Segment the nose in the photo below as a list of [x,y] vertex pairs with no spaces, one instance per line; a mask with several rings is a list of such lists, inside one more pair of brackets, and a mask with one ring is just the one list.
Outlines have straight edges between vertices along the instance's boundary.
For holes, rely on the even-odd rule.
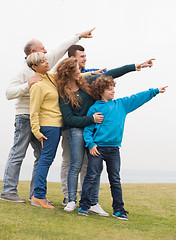
[[47,52],[47,50],[45,49],[43,49],[43,53],[46,54]]

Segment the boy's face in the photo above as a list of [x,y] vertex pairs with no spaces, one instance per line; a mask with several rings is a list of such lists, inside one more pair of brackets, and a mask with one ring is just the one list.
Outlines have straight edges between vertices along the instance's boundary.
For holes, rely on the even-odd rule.
[[104,92],[101,96],[101,100],[109,102],[107,101],[114,99],[114,92],[115,94],[114,86],[110,86],[109,88],[104,90]]

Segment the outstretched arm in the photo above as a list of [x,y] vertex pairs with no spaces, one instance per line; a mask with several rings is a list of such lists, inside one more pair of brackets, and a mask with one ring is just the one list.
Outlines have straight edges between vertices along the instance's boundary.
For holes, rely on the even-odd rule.
[[125,110],[127,114],[133,111],[144,104],[145,103],[149,101],[159,93],[164,93],[167,87],[166,85],[165,87],[164,87],[153,89],[152,88],[146,91],[141,92],[136,94],[134,94],[129,97],[120,98],[123,104]]
[[46,55],[49,62],[50,68],[51,70],[54,66],[54,70],[56,68],[55,65],[59,63],[58,62],[65,54],[70,46],[77,43],[81,38],[92,38],[92,33],[95,28],[92,29],[84,32],[77,34],[72,38],[58,46],[57,49],[51,51],[47,54]]
[[112,69],[103,73],[104,74],[101,74],[93,76],[88,76],[87,75],[86,80],[90,83],[94,81],[101,75],[108,76],[112,76],[114,79],[124,75],[125,74],[132,71],[136,71],[136,69],[135,64],[129,64],[131,65],[126,65],[118,68]]
[[[154,58],[152,59],[150,59],[140,64],[136,64],[136,65],[134,64],[126,65],[118,68],[112,69],[103,73],[103,75],[108,76],[112,76],[114,79],[124,75],[125,74],[132,71],[137,71],[135,70],[139,71],[142,69],[140,68],[152,67],[153,65],[153,60],[155,60]],[[89,76],[87,77],[87,81],[90,83],[96,80],[101,74],[100,74],[93,76]]]

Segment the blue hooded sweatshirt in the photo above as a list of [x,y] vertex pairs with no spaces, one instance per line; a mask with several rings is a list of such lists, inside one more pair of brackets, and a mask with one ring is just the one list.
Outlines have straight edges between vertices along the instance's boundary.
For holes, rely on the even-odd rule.
[[132,95],[129,97],[120,98],[115,100],[109,100],[108,102],[99,100],[94,103],[90,108],[87,115],[90,116],[97,112],[101,112],[104,117],[103,121],[100,125],[95,123],[85,127],[83,133],[84,138],[86,145],[90,150],[95,144],[101,147],[114,147],[121,146],[122,139],[123,135],[125,119],[127,114],[133,111],[156,96],[159,92],[158,88],[155,89],[151,89]]

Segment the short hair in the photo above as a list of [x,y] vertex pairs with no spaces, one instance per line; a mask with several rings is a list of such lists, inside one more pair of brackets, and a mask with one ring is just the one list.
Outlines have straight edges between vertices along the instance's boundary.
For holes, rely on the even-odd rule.
[[27,57],[26,62],[27,60],[27,64],[31,69],[33,65],[38,66],[43,59],[44,59],[45,55],[44,53],[40,52],[34,52],[32,53]]
[[77,49],[79,51],[85,51],[85,49],[80,45],[71,45],[68,49],[68,57],[73,57],[71,56],[75,57]]
[[38,40],[35,39],[33,39],[28,42],[27,43],[24,48],[24,51],[27,57],[29,54],[30,56],[31,50],[36,48],[36,41]]
[[115,83],[116,84],[113,78],[111,77],[113,76],[107,76],[101,75],[101,76],[96,79],[96,80],[92,82],[91,87],[92,91],[92,95],[95,100],[101,100],[101,95],[104,93],[105,89],[109,89],[110,85],[111,86],[115,87]]

